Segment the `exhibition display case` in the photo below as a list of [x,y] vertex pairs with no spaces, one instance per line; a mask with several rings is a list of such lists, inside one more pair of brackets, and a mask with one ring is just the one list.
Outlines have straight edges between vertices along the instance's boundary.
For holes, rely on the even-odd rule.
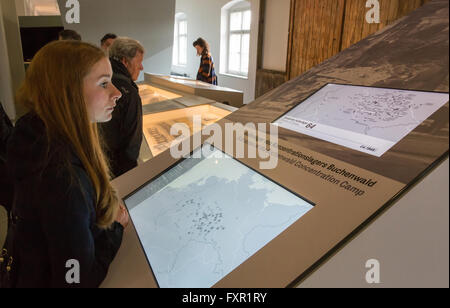
[[[382,213],[392,207],[435,168],[449,157],[449,103],[448,66],[441,55],[448,53],[448,1],[433,1],[392,26],[348,49],[247,106],[231,114],[207,104],[189,108],[177,98],[170,99],[168,92],[149,106],[175,100],[181,107],[144,115],[144,133],[152,152],[160,153],[146,163],[113,181],[130,214],[130,227],[125,231],[123,243],[104,283],[103,287],[177,287],[274,288],[296,286]],[[174,157],[166,150],[175,137],[167,134],[172,123],[185,123],[191,133],[188,144],[191,155],[180,158]],[[177,94],[181,87],[200,88],[187,81],[174,81],[172,77],[146,75],[146,84]],[[218,132],[226,132],[212,140],[200,128],[211,123],[218,123]],[[227,136],[227,127],[249,124],[244,132]],[[238,154],[238,148],[244,144],[248,153],[259,153],[256,157]],[[196,128],[191,119],[198,113],[203,120]],[[372,59],[362,56],[368,52],[384,56]],[[406,240],[417,246],[419,238]],[[263,163],[273,160],[277,163],[268,167]],[[402,77],[408,67],[408,80]]]
[[143,107],[143,114],[147,114],[178,109],[200,105],[214,104],[217,101],[197,96],[184,92],[167,88],[159,85],[152,85],[145,82],[140,82],[138,85]]
[[[210,99],[194,95],[178,90],[171,89],[161,85],[152,85],[145,81],[138,83],[139,91],[143,106],[143,125],[144,137],[140,155],[140,161],[145,162],[159,154],[168,148],[176,137],[170,135],[170,129],[173,124],[178,123],[185,123],[191,130],[191,135],[207,125],[214,123],[237,110],[237,108],[216,102]],[[193,126],[193,120],[195,116],[200,117],[202,125],[198,128]]]
[[[170,131],[172,126],[179,123],[184,124],[188,127],[192,135],[198,132],[205,127],[216,122],[230,114],[231,114],[231,111],[224,109],[218,104],[214,105],[203,105],[163,112],[144,115],[143,124],[145,138],[153,156],[157,155],[169,148],[172,143],[178,136],[171,135]],[[201,125],[194,125],[194,117],[197,116]]]
[[204,82],[176,76],[168,76],[145,73],[145,81],[150,84],[167,87],[166,88],[183,92],[202,97],[211,99],[218,102],[238,108],[243,107],[243,92],[233,89],[209,84]]

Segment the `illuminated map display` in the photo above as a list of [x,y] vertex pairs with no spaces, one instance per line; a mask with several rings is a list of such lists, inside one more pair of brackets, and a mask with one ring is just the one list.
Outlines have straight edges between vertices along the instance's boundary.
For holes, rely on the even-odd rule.
[[[172,125],[179,123],[185,124],[190,130],[192,135],[205,127],[216,122],[230,114],[231,112],[223,109],[208,105],[202,105],[193,107],[145,115],[143,118],[143,125],[144,135],[152,153],[155,157],[170,147],[172,143],[178,136],[171,136],[170,131]],[[201,116],[201,125],[194,127],[194,116]]]
[[162,102],[182,97],[180,95],[161,89],[146,84],[142,84],[140,85],[139,86],[139,93],[141,97],[142,103],[144,106],[147,105]]
[[449,95],[445,93],[424,92],[332,84],[328,84],[275,122],[278,126],[288,129],[365,153],[380,157],[405,137],[440,108],[449,101]]
[[127,206],[151,268],[160,287],[186,288],[211,287],[275,238],[313,208],[312,204],[218,150],[208,145],[210,151],[199,159],[193,158],[185,159],[125,200]]

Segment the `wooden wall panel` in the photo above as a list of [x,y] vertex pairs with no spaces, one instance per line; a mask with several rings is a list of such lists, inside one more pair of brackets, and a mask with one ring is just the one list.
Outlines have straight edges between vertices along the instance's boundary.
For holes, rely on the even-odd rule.
[[366,0],[292,0],[294,5],[291,14],[291,46],[288,67],[288,79],[291,79],[307,71],[318,64],[330,58],[350,46],[404,17],[430,0],[379,0],[380,6],[380,24],[369,24],[366,20],[366,15],[369,10],[366,6]]
[[259,69],[256,74],[256,78],[255,97],[259,97],[263,95],[273,89],[281,85],[287,81],[287,77],[286,73],[267,70]]
[[294,77],[308,70],[312,67],[320,63],[339,52],[344,8],[345,0],[337,0],[333,1],[325,0],[296,0],[294,10],[294,26],[292,30],[292,43],[290,73],[290,78]]
[[[380,24],[367,24],[366,15],[370,8],[366,8],[366,0],[291,0],[291,14],[287,61],[287,72],[274,72],[262,70],[258,66],[256,85],[256,98],[272,89],[280,83],[284,74],[287,81],[302,74],[317,65],[337,54],[341,51],[400,19],[431,0],[379,0],[380,6]],[[259,59],[263,51],[261,46],[258,51]]]
[[379,0],[380,6],[380,24],[370,24],[366,22],[366,15],[369,9],[366,6],[366,0],[346,0],[345,21],[342,34],[342,40],[341,51],[354,44],[400,19],[430,0]]

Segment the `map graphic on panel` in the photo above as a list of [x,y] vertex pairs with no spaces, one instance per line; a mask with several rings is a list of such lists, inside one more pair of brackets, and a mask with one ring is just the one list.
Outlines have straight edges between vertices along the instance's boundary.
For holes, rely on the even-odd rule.
[[[181,136],[179,135],[172,135],[170,132],[173,125],[178,124],[185,124],[190,130],[191,134],[196,133],[205,127],[216,122],[230,114],[231,112],[217,107],[205,105],[188,108],[144,115],[143,120],[143,125],[144,135],[149,146],[153,156],[156,156],[172,146],[174,140]],[[199,119],[200,125],[194,125],[194,118],[196,115]]]
[[275,122],[276,125],[304,134],[349,148],[380,157],[440,108],[449,101],[449,95],[445,93],[424,92],[342,85],[328,84]]
[[211,287],[271,241],[313,208],[313,205],[230,157],[211,147],[212,151],[201,159],[187,158],[174,167],[130,197],[125,201],[151,267],[160,287]]

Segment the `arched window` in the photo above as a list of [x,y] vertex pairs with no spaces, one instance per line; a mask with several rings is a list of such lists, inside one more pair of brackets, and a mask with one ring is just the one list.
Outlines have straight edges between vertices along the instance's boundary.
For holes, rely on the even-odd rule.
[[222,56],[221,60],[224,60],[226,64],[225,66],[226,70],[224,71],[222,65],[222,73],[242,76],[247,77],[249,69],[250,42],[251,22],[251,6],[250,2],[241,0],[233,0],[222,8],[222,45],[221,52],[226,52],[226,58]]
[[185,66],[187,63],[187,18],[186,14],[182,13],[177,13],[175,16],[174,39],[173,54],[173,59],[172,64],[176,66]]

